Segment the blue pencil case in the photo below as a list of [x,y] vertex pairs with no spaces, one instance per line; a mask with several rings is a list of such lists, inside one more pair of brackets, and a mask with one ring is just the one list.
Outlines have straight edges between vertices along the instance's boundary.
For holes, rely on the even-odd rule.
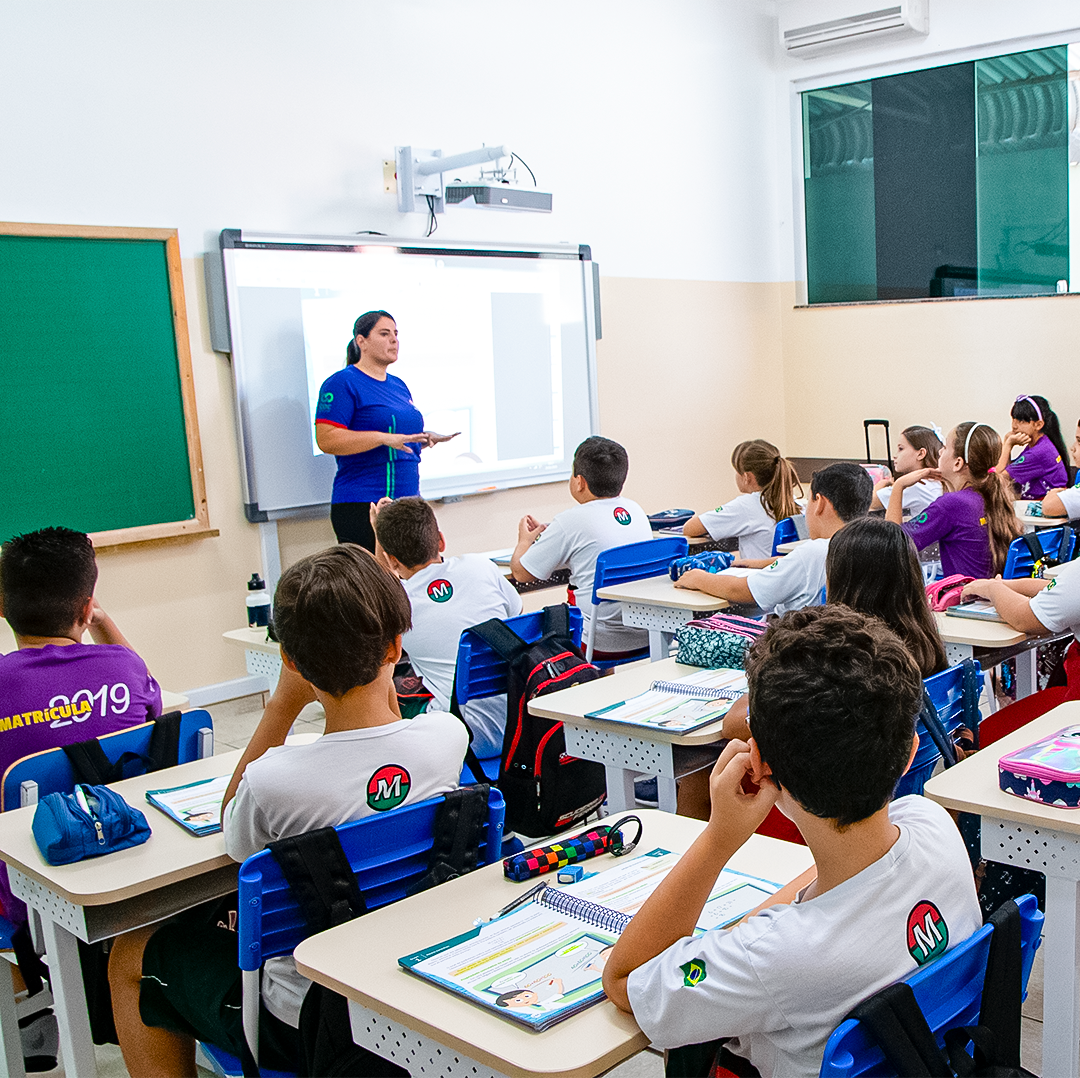
[[731,552],[717,551],[710,551],[674,559],[671,563],[669,569],[670,577],[673,581],[678,579],[686,572],[692,569],[701,569],[710,573],[716,573],[731,566],[735,556]]

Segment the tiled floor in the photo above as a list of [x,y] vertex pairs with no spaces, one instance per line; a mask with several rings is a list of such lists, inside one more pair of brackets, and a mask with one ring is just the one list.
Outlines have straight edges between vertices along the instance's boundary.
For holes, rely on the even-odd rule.
[[[251,696],[209,707],[214,720],[215,753],[223,753],[245,747],[262,714],[263,701],[261,696]],[[1040,952],[1036,957],[1028,988],[1028,997],[1023,1007],[1022,1064],[1037,1075],[1041,1072],[1043,958]],[[647,1051],[638,1054],[609,1072],[609,1078],[663,1078],[663,1058],[661,1053]],[[100,1078],[124,1078],[127,1074],[118,1048],[114,1046],[98,1046],[97,1055]],[[322,733],[325,716],[320,705],[312,704],[304,709],[293,728],[293,733]],[[63,1068],[57,1068],[49,1077],[63,1075]],[[205,1076],[211,1072],[200,1071],[200,1075]]]

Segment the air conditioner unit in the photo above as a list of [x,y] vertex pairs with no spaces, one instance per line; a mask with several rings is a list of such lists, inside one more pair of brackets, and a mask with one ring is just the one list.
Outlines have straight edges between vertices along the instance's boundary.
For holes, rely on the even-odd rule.
[[897,0],[893,3],[876,3],[872,0],[787,0],[779,8],[780,41],[789,56],[812,56],[831,51],[870,45],[893,37],[923,35],[928,33],[928,0]]

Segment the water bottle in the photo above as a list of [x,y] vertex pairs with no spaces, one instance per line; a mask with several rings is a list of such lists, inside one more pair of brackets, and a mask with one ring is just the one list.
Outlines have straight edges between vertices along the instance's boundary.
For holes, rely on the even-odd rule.
[[266,591],[265,581],[257,573],[253,573],[251,579],[247,584],[248,594],[246,599],[248,622],[249,628],[264,627],[268,625],[271,606],[271,600]]

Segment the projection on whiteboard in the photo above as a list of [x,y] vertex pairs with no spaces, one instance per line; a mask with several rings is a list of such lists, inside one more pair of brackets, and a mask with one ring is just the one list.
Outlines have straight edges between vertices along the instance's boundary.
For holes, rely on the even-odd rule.
[[[224,251],[238,394],[250,485],[262,511],[329,502],[334,462],[319,451],[314,438],[315,407],[322,381],[341,368],[357,315],[380,308],[394,315],[400,336],[399,360],[389,369],[407,383],[428,430],[461,434],[453,440],[421,451],[420,490],[429,499],[568,477],[574,447],[595,429],[591,351],[585,306],[592,303],[592,282],[575,247],[552,255],[511,256],[482,251],[426,250],[367,245],[346,250],[244,248]],[[292,463],[280,438],[262,452],[253,401],[269,396],[302,397],[305,431],[302,445],[287,435]],[[269,369],[289,366],[290,377],[264,377],[270,353]],[[308,475],[312,488],[306,495],[296,489],[295,477]]]

